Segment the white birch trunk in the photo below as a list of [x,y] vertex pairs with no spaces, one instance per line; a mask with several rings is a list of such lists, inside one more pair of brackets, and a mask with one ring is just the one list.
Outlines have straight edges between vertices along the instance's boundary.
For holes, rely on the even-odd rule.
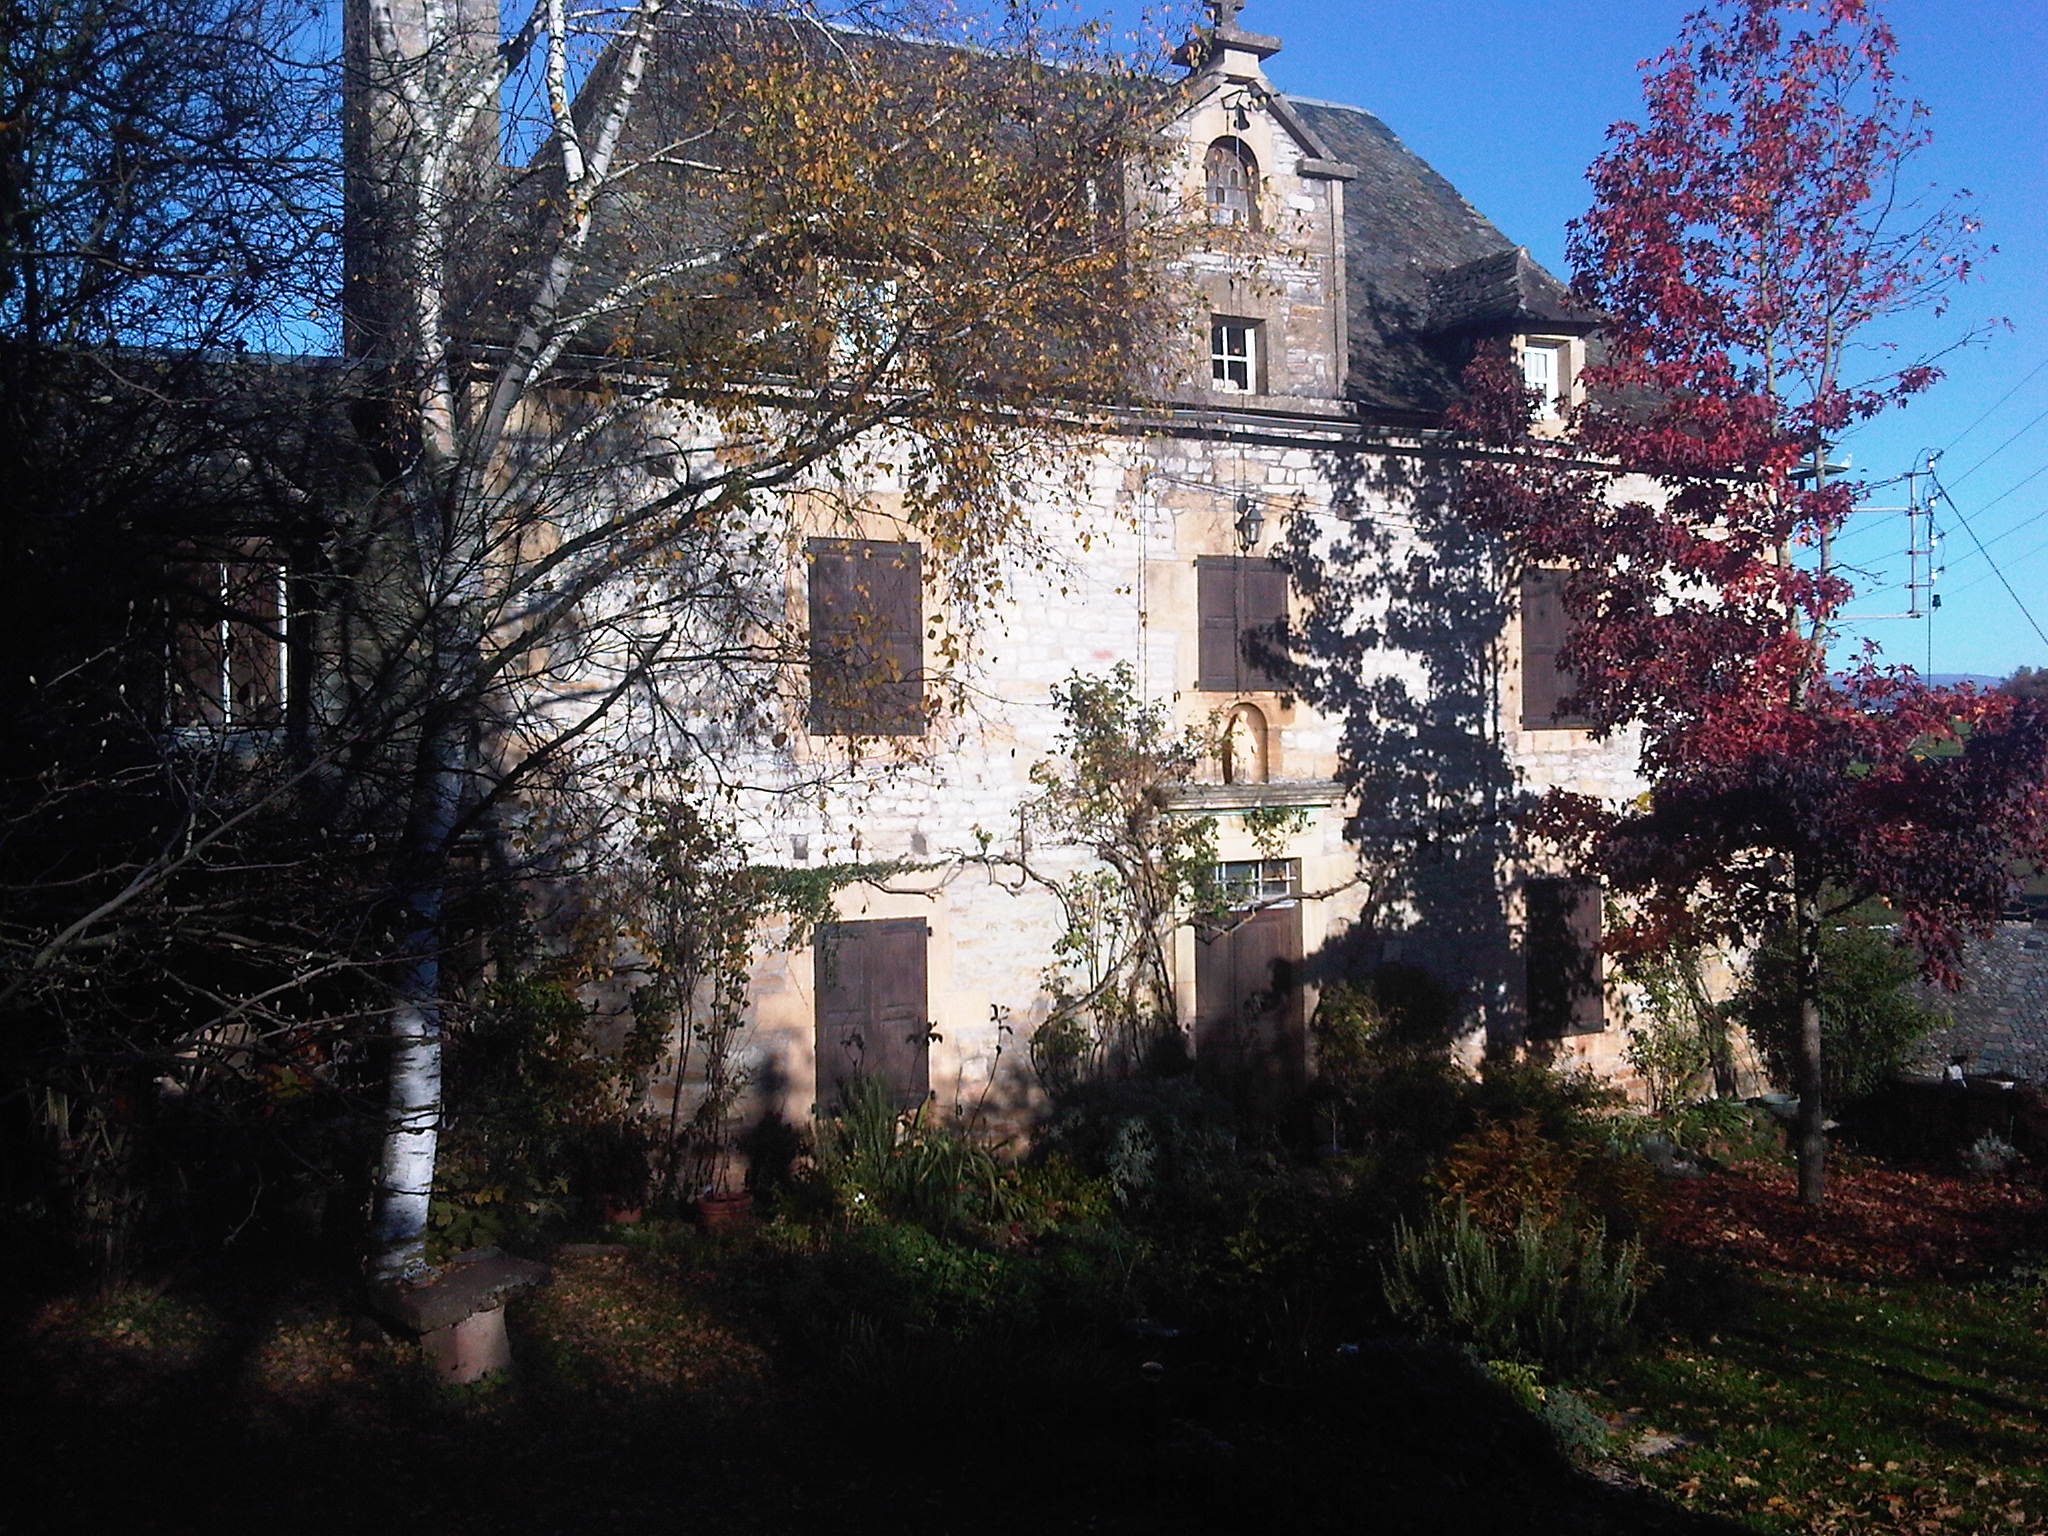
[[375,1281],[416,1279],[426,1269],[425,1246],[442,1118],[441,923],[447,848],[461,805],[460,734],[451,713],[442,713],[425,730],[415,784],[416,803],[404,855],[403,900],[407,916],[402,969],[394,985],[383,1143],[372,1217],[370,1272]]

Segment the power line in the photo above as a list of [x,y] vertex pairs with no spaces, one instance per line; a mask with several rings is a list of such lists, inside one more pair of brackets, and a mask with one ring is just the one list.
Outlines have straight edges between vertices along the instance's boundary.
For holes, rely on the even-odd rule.
[[[2048,540],[2031,547],[2012,559],[2009,563],[2015,566],[2022,565],[2044,552],[2048,552]],[[1970,590],[1990,579],[1996,573],[1995,568],[1973,578],[1954,589],[1952,595],[1957,595]]]
[[2048,369],[2048,356],[2041,361],[2003,395],[1966,426],[1942,449],[1937,451],[1934,458],[1949,451],[1972,432],[2045,369]]
[[[2043,507],[2022,518],[1988,540],[1985,544],[1986,549],[1997,546],[2006,539],[2035,525],[2048,516],[2048,507]],[[1976,556],[1974,552],[1967,552],[1957,560],[1959,565]]]
[[[1983,542],[1981,548],[1985,550],[1995,547],[2014,535],[2023,531],[2048,517],[2048,507],[2041,507],[2021,517]],[[1981,504],[1978,509],[1981,516],[1993,506],[2048,471],[2048,464],[2044,464],[1989,501]],[[1975,552],[1966,552],[1955,561],[1959,567],[1977,556]]]
[[1994,449],[1958,476],[1957,485],[2001,453],[2014,442],[2048,417],[2048,407],[2031,419]]
[[1980,515],[2035,479],[2048,472],[2048,463],[2044,463],[1988,501],[1981,504],[1979,508]]
[[1984,557],[2010,597],[2044,644],[2048,644],[2048,635],[2015,590],[2003,571],[1991,557],[1968,520],[1938,477],[1931,474],[1936,494],[1947,503]]

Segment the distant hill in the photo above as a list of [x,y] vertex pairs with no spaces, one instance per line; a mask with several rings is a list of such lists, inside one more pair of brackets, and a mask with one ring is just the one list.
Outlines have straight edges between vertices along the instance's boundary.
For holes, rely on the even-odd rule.
[[[1921,674],[1921,680],[1931,686],[1946,687],[1970,684],[1983,689],[1993,688],[2003,680],[2003,676],[1954,672],[1935,672]],[[1834,674],[1835,683],[1847,687],[1851,681],[1851,674],[1839,671]]]

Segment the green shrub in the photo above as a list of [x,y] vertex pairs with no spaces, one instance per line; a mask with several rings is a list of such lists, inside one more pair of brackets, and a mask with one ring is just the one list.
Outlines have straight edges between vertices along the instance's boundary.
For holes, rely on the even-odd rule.
[[835,1213],[858,1222],[886,1216],[915,1223],[939,1233],[960,1233],[984,1223],[1011,1219],[1014,1188],[991,1153],[959,1126],[925,1123],[922,1107],[910,1116],[899,1112],[885,1083],[862,1075],[848,1082],[839,1114],[819,1124],[816,1160]]
[[1591,1461],[1606,1455],[1611,1448],[1612,1433],[1606,1421],[1578,1394],[1565,1387],[1552,1386],[1546,1388],[1536,1414],[1564,1453],[1577,1462]]
[[1036,1291],[1029,1265],[1009,1255],[950,1239],[904,1222],[881,1222],[840,1234],[798,1268],[782,1299],[787,1322],[795,1336],[823,1349],[850,1347],[865,1338],[886,1342],[914,1339],[961,1340],[992,1328],[1027,1327],[1036,1315]]
[[1487,1231],[1461,1203],[1449,1211],[1432,1211],[1419,1226],[1397,1223],[1393,1256],[1382,1272],[1383,1294],[1393,1316],[1422,1332],[1469,1343],[1487,1357],[1526,1361],[1564,1370],[1623,1347],[1628,1338],[1642,1286],[1642,1249],[1632,1240],[1611,1241],[1599,1222],[1583,1228],[1568,1220],[1543,1221],[1525,1218],[1505,1235]]
[[1564,1387],[1545,1384],[1536,1366],[1520,1360],[1490,1359],[1481,1362],[1483,1370],[1545,1427],[1562,1452],[1577,1462],[1591,1461],[1605,1455],[1611,1445],[1611,1432],[1605,1421],[1577,1394]]
[[1114,1222],[1116,1195],[1109,1179],[1088,1173],[1061,1152],[1050,1152],[1004,1172],[1011,1217],[1028,1236],[1037,1237],[1053,1231],[1100,1227]]
[[1458,1124],[1457,1107],[1464,1091],[1462,1075],[1450,1064],[1450,1047],[1460,1024],[1453,997],[1441,983],[1420,967],[1388,963],[1357,979],[1335,982],[1325,987],[1310,1025],[1317,1061],[1316,1091],[1333,1144],[1372,1151],[1397,1162],[1434,1153]]
[[1640,992],[1640,1005],[1624,1041],[1624,1055],[1646,1089],[1653,1113],[1668,1112],[1698,1096],[1709,1082],[1731,1086],[1734,1074],[1728,1005],[1711,1000],[1704,977],[1705,953],[1698,948],[1677,946],[1617,957],[1619,976]]
[[1448,1206],[1462,1204],[1478,1224],[1499,1235],[1510,1232],[1525,1219],[1548,1225],[1559,1221],[1600,1222],[1629,1236],[1641,1231],[1653,1221],[1660,1195],[1656,1175],[1627,1141],[1565,1140],[1544,1131],[1532,1110],[1508,1119],[1490,1119],[1454,1144],[1431,1171],[1427,1180]]
[[1107,1181],[1120,1210],[1155,1212],[1236,1204],[1246,1173],[1231,1108],[1190,1076],[1138,1077],[1077,1090],[1045,1131],[1044,1146],[1071,1160],[1075,1166]]
[[[1840,1106],[1871,1093],[1907,1064],[1914,1046],[1942,1020],[1939,1013],[1913,996],[1909,988],[1917,973],[1914,961],[1881,931],[1859,926],[1824,929],[1820,950],[1823,1103]],[[1781,1083],[1794,1084],[1799,1030],[1796,997],[1796,955],[1789,931],[1780,930],[1759,946],[1738,1009],[1772,1073]]]
[[1535,1366],[1525,1361],[1500,1359],[1489,1359],[1481,1362],[1486,1373],[1509,1392],[1524,1409],[1532,1413],[1538,1410],[1544,1398],[1544,1390],[1541,1373]]
[[1540,1133],[1556,1142],[1605,1141],[1626,1101],[1624,1094],[1586,1069],[1561,1071],[1545,1063],[1527,1059],[1487,1059],[1467,1098],[1470,1108],[1482,1120],[1532,1119]]
[[631,1062],[600,1048],[592,1012],[564,980],[532,976],[499,980],[488,986],[475,1009],[452,1018],[448,1035],[446,1105],[430,1220],[430,1250],[435,1257],[487,1243],[529,1242],[574,1212],[595,1215],[608,1203],[638,1204],[647,1197],[649,1135],[631,1106]]
[[1654,1118],[1676,1146],[1689,1153],[1726,1162],[1740,1162],[1772,1157],[1783,1149],[1783,1134],[1764,1110],[1739,1098],[1715,1098],[1684,1105]]

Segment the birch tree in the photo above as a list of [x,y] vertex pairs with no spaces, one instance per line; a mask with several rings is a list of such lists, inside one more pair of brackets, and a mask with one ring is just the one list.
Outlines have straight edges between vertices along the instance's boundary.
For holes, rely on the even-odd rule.
[[346,655],[343,714],[395,789],[397,933],[390,1006],[391,1071],[372,1240],[374,1274],[395,1279],[418,1271],[435,1166],[450,851],[518,824],[530,849],[571,796],[629,783],[636,750],[683,759],[707,787],[791,729],[778,693],[806,652],[786,594],[799,504],[853,503],[878,476],[899,487],[944,603],[968,619],[999,589],[999,558],[1027,537],[1026,499],[1052,454],[1130,387],[1156,322],[1145,227],[1125,189],[1144,164],[1162,90],[1113,59],[1090,31],[1061,36],[1018,8],[981,33],[916,44],[869,27],[908,16],[641,1],[599,12],[542,0],[504,22],[476,0],[355,0],[348,14],[352,349],[373,381],[360,415],[380,466],[381,495],[351,536],[363,642]]

